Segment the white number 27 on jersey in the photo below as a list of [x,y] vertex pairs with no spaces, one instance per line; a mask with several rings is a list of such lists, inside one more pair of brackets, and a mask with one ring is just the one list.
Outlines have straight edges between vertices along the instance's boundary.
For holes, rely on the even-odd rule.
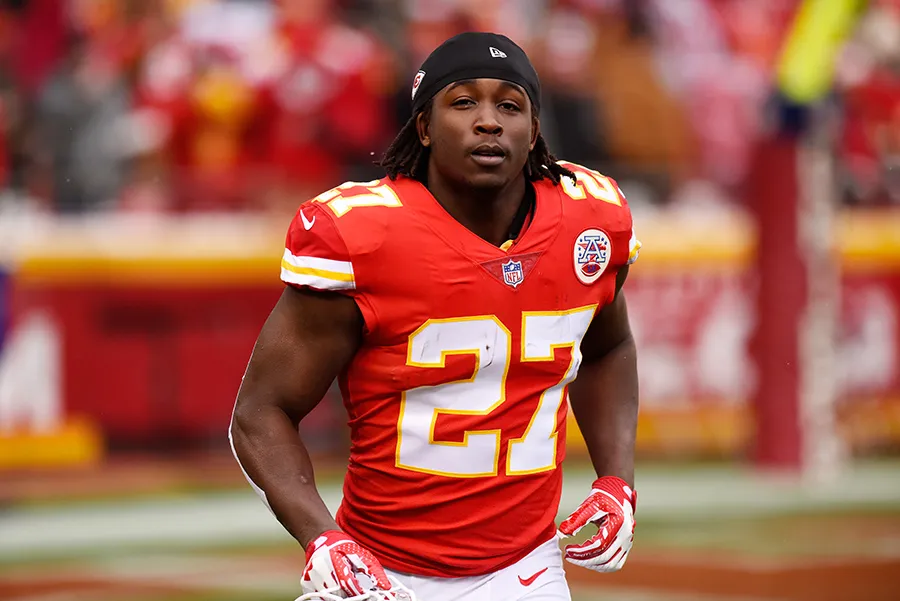
[[[416,367],[438,369],[445,367],[446,358],[451,355],[475,355],[476,365],[472,378],[433,386],[424,386],[407,391],[403,396],[399,417],[396,465],[403,469],[452,477],[478,477],[498,475],[500,466],[501,430],[465,431],[462,442],[443,442],[434,440],[434,428],[439,415],[489,415],[506,401],[508,370],[513,357],[512,337],[508,328],[493,315],[453,319],[429,320],[410,335],[407,364]],[[525,433],[508,444],[505,474],[524,475],[553,469],[556,464],[558,410],[565,399],[565,388],[576,376],[581,359],[580,344],[594,315],[596,304],[567,311],[522,313],[520,362],[553,361],[556,350],[571,348],[571,358],[565,371],[543,392]]]

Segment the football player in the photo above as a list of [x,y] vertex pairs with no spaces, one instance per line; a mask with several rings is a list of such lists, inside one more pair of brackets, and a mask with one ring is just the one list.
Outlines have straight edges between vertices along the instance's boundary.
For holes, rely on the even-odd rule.
[[[635,348],[621,288],[639,249],[627,203],[615,181],[587,168],[555,160],[540,133],[541,84],[525,52],[504,35],[468,32],[447,40],[428,57],[412,82],[412,115],[382,159],[386,179],[346,183],[301,204],[287,232],[280,276],[287,286],[260,333],[239,392],[230,429],[233,451],[247,478],[285,528],[306,548],[308,562],[301,581],[307,599],[390,599],[411,590],[424,601],[569,600],[562,559],[602,573],[621,569],[632,545],[634,525],[633,453],[638,402]],[[340,509],[333,518],[317,492],[310,458],[298,434],[297,423],[315,407],[337,376],[349,420],[351,447]],[[584,437],[597,476],[583,503],[557,528],[567,412],[570,404]],[[559,540],[590,524],[598,526],[595,536],[560,553]]]

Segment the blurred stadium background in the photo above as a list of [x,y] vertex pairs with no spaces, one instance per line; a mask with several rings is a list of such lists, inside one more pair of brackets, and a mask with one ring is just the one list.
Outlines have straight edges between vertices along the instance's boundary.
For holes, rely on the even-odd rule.
[[[0,598],[12,601],[289,600],[298,594],[302,555],[246,486],[228,451],[226,432],[233,400],[257,331],[279,293],[278,267],[285,228],[298,203],[343,181],[380,177],[373,163],[408,116],[411,76],[432,47],[463,29],[508,33],[532,55],[545,84],[542,127],[557,155],[613,175],[629,198],[644,248],[626,289],[639,349],[641,388],[637,487],[641,494],[635,552],[622,572],[613,576],[570,570],[574,600],[900,600],[900,87],[900,1],[889,0],[1,0],[0,5]],[[336,507],[346,444],[342,407],[333,393],[300,428],[316,459],[323,496]],[[573,423],[562,512],[579,503],[592,477]]]

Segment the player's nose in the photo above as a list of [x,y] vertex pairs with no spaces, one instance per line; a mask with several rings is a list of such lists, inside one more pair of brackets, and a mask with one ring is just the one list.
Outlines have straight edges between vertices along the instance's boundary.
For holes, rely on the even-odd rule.
[[474,127],[476,133],[490,135],[498,136],[502,134],[503,128],[496,110],[491,107],[479,107],[476,117]]

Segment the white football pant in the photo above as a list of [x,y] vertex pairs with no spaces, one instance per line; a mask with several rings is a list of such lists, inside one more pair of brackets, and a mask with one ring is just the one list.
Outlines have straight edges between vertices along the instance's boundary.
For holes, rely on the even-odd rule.
[[572,601],[565,575],[558,540],[555,536],[551,540],[539,546],[528,555],[516,563],[499,571],[483,576],[455,578],[421,577],[387,570],[388,574],[413,591],[419,601]]

